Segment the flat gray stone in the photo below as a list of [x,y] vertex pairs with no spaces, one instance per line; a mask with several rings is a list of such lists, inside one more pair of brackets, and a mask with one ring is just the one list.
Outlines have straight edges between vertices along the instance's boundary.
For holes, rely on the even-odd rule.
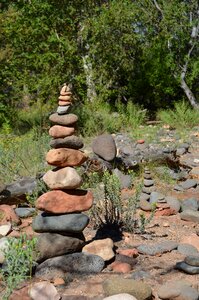
[[189,255],[186,257],[185,258],[184,262],[189,265],[199,267],[199,252],[198,254],[190,255]]
[[179,244],[177,250],[180,253],[184,255],[193,255],[198,253],[198,252],[197,248],[192,245],[188,244]]
[[74,135],[72,135],[64,138],[60,138],[54,139],[50,141],[50,145],[51,147],[56,149],[59,148],[66,148],[77,149],[77,150],[83,147],[84,145],[82,140],[78,137]]
[[178,199],[174,197],[169,196],[165,198],[166,201],[169,205],[171,209],[173,209],[177,212],[179,212],[181,207],[181,204]]
[[142,210],[147,211],[151,211],[152,208],[150,203],[146,200],[144,199],[140,199],[139,204],[139,206]]
[[93,143],[92,144],[92,148],[93,152],[102,158],[107,161],[111,161],[116,157],[116,153],[117,151],[115,142],[111,134],[103,134],[94,139]]
[[162,254],[168,252],[169,252],[177,248],[178,246],[178,244],[176,242],[168,240],[169,241],[164,241],[160,243],[154,243],[150,245],[145,244],[137,247],[138,252],[142,254],[154,256],[158,254]]
[[55,124],[66,126],[71,125],[77,122],[78,118],[75,114],[68,114],[60,115],[57,113],[53,113],[55,114],[52,114],[49,118],[50,121]]
[[15,213],[16,213],[18,217],[23,218],[25,218],[31,216],[35,214],[36,210],[35,208],[25,207],[19,207],[15,209]]
[[57,111],[58,115],[63,115],[69,112],[71,107],[72,106],[69,105],[65,106],[58,106]]
[[186,153],[186,149],[184,148],[177,148],[176,153],[177,156],[180,156]]
[[181,262],[176,263],[176,264],[175,268],[179,270],[186,272],[184,273],[193,274],[191,275],[195,274],[199,274],[199,267],[189,265],[183,261]]
[[198,223],[199,221],[199,211],[196,211],[188,209],[180,213],[180,218],[183,220],[187,221],[196,222]]
[[188,190],[188,189],[196,187],[198,183],[197,182],[196,180],[192,179],[187,179],[187,180],[181,183],[180,184],[180,185],[183,189]]
[[188,209],[188,210],[192,210],[197,211],[199,208],[199,201],[197,199],[193,198],[188,198],[190,199],[185,199],[185,200],[181,202],[181,207],[182,211],[184,211]]
[[158,200],[163,200],[165,197],[162,193],[156,192],[155,191],[151,193],[149,202],[152,203],[156,203],[160,201]]
[[149,204],[150,194],[144,193],[143,192],[140,194],[140,198],[139,196],[140,201],[143,200],[148,202]]
[[150,187],[154,185],[154,180],[144,179],[144,186],[146,187]]
[[167,282],[159,288],[158,293],[159,298],[167,300],[170,299],[186,300],[197,300],[198,294],[197,290],[191,287],[190,283],[186,281],[182,280],[177,280],[179,281],[173,281]]
[[48,278],[48,279],[57,277],[61,277],[63,278],[68,272],[73,273],[83,274],[96,273],[101,272],[104,267],[104,261],[100,256],[84,253],[72,253],[74,254],[70,254],[59,256],[45,260],[45,261],[36,267],[35,277],[38,278]]
[[151,194],[154,190],[155,192],[155,187],[153,186],[149,187],[145,187],[145,185],[142,189],[142,192],[144,193]]
[[33,230],[37,232],[70,232],[79,233],[77,232],[82,232],[87,225],[88,225],[89,219],[87,215],[79,213],[68,214],[58,215],[49,215],[45,213],[41,213],[41,214],[35,217],[32,224]]

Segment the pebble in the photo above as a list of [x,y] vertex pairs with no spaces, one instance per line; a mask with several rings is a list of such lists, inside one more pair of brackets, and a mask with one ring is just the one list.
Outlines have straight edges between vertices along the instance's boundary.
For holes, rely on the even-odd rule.
[[199,252],[198,254],[190,255],[189,255],[186,257],[185,258],[184,262],[188,264],[189,265],[199,267]]
[[59,126],[61,125],[56,125],[52,126],[49,130],[49,135],[54,138],[63,138],[67,136],[73,135],[75,131],[75,128],[73,127]]
[[137,247],[138,252],[142,254],[154,256],[155,255],[162,254],[166,252],[169,252],[177,248],[178,246],[178,244],[176,242],[167,240],[169,241],[164,241],[160,243],[154,243],[150,245],[148,244],[144,244]]
[[195,274],[199,274],[199,267],[193,266],[192,266],[188,264],[183,261],[181,262],[176,263],[176,264],[175,268],[179,270],[186,272],[184,273],[193,274],[191,275]]
[[188,209],[196,211],[199,209],[199,203],[197,199],[193,198],[188,198],[190,199],[185,199],[185,200],[181,202],[181,210],[184,211]]
[[23,218],[29,217],[34,215],[36,211],[36,209],[35,208],[27,207],[19,207],[15,209],[15,213],[16,213],[18,217]]
[[10,222],[8,222],[8,223],[4,225],[0,225],[0,236],[5,236],[9,233],[11,232],[12,228],[12,226]]
[[159,298],[164,299],[168,299],[187,300],[197,300],[198,298],[198,293],[196,289],[192,288],[189,282],[182,280],[177,280],[179,281],[175,281],[167,282],[162,286],[159,288],[158,293]]
[[188,209],[184,210],[184,211],[180,213],[180,217],[182,220],[194,222],[198,223],[199,221],[199,211],[195,211],[190,209]]
[[198,253],[198,252],[197,248],[189,244],[179,244],[177,250],[178,252],[184,255],[193,255]]
[[168,203],[170,208],[175,210],[176,213],[180,211],[181,205],[181,204],[178,199],[174,197],[169,196],[165,198],[166,202]]
[[166,197],[164,195],[158,192],[155,192],[155,191],[151,193],[149,202],[151,203],[155,203],[160,201],[158,200],[162,200]]
[[93,152],[102,158],[107,161],[111,161],[116,157],[116,153],[117,151],[115,142],[111,134],[104,134],[98,136],[93,140],[92,147]]
[[147,278],[151,278],[151,274],[145,271],[139,270],[141,271],[137,271],[133,272],[131,277],[133,278],[131,279],[138,280]]
[[139,206],[142,210],[147,211],[151,211],[152,208],[151,205],[147,200],[141,199],[139,203]]
[[181,183],[180,184],[181,187],[186,190],[192,188],[196,187],[197,185],[197,181],[193,179],[187,179],[187,180]]

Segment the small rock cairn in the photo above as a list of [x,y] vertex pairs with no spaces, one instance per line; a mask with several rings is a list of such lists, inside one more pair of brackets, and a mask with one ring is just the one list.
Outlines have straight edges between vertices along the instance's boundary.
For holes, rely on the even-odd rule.
[[41,233],[38,237],[37,249],[39,254],[38,261],[43,261],[47,259],[66,254],[80,251],[84,245],[85,240],[82,232],[88,224],[89,220],[88,216],[81,212],[91,209],[93,201],[93,197],[90,191],[79,189],[82,183],[82,178],[74,167],[80,166],[89,158],[79,149],[83,147],[83,143],[81,139],[74,135],[75,131],[75,126],[78,118],[75,114],[69,113],[72,102],[72,94],[70,89],[65,83],[60,91],[60,95],[58,99],[58,105],[57,112],[50,115],[49,120],[54,124],[49,131],[49,135],[53,138],[50,143],[51,148],[46,156],[46,162],[55,168],[46,172],[42,179],[51,191],[45,193],[36,200],[36,208],[42,211],[35,218],[32,225],[34,232]]

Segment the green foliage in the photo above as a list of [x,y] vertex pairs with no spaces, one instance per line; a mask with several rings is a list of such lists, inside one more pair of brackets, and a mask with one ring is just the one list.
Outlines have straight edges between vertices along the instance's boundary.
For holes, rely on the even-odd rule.
[[152,207],[151,212],[148,218],[146,217],[144,213],[140,213],[140,217],[138,223],[139,221],[139,231],[142,235],[145,232],[146,226],[150,223],[154,216],[156,208],[156,203],[153,203]]
[[183,101],[184,102],[176,102],[174,105],[174,109],[165,110],[159,111],[158,116],[159,119],[166,124],[170,125],[173,128],[180,129],[180,130],[188,128],[192,128],[197,125],[199,124],[199,111],[197,110],[192,109],[187,103]]
[[27,202],[31,207],[35,207],[35,202],[38,198],[40,196],[48,191],[49,191],[49,190],[45,184],[43,180],[37,180],[37,186],[31,194],[29,193],[26,194],[26,198]]
[[32,269],[34,265],[34,256],[33,254],[35,250],[36,242],[36,237],[29,241],[25,235],[21,235],[19,239],[13,238],[9,239],[7,248],[4,250],[4,254],[6,263],[5,267],[1,268],[0,272],[3,277],[3,280],[6,286],[6,290],[3,299],[7,300],[14,289],[18,287],[19,284],[23,282],[23,281],[32,277]]

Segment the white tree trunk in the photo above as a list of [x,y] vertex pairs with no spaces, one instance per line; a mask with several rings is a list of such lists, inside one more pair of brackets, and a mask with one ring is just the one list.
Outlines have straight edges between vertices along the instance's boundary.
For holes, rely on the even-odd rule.
[[93,102],[95,99],[97,95],[96,93],[95,84],[93,78],[93,71],[92,64],[90,60],[89,55],[86,55],[82,57],[83,61],[83,65],[86,77],[87,89],[87,97],[90,102]]

